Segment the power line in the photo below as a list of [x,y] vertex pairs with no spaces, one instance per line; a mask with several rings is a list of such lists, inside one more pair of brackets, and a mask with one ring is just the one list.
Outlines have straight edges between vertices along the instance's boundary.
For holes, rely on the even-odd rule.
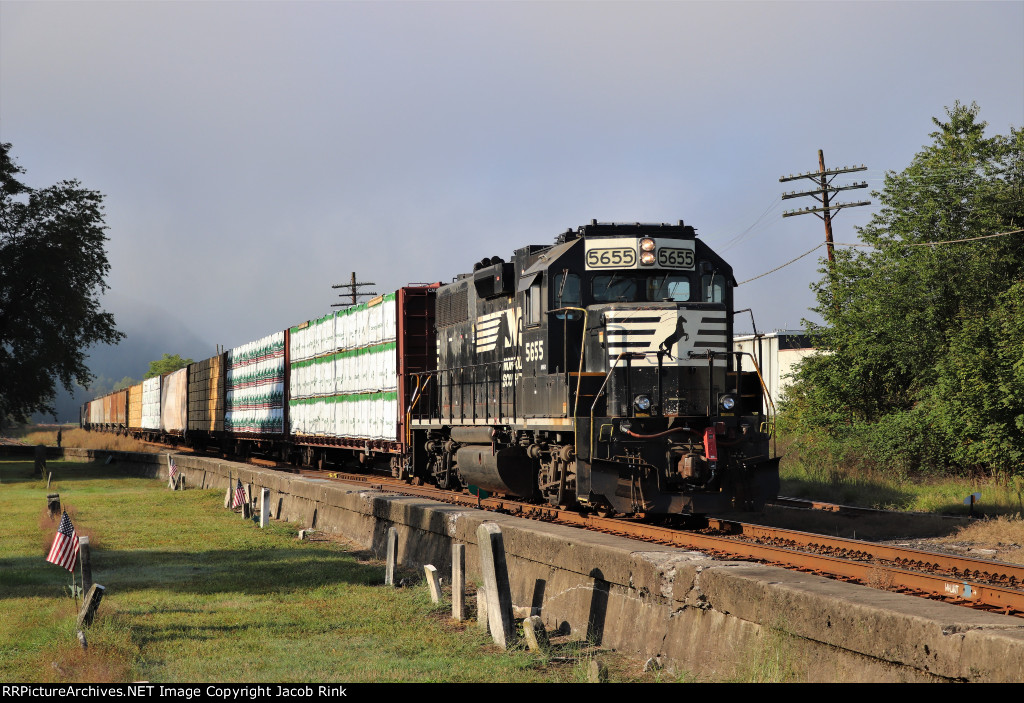
[[826,244],[824,241],[806,252],[795,258],[769,271],[736,284],[738,285],[742,285],[766,276],[790,265],[812,253]]
[[715,247],[719,251],[725,251],[738,244],[742,241],[759,226],[766,217],[777,209],[781,202],[780,196],[775,196],[772,201],[758,217],[755,221],[727,242],[722,247]]
[[[917,243],[894,243],[886,246],[929,246],[961,243],[988,239],[1010,235],[1024,233],[1024,229],[1010,231],[964,239]],[[736,284],[742,285],[774,273],[809,255],[826,244],[822,242],[810,250],[783,264],[771,270]],[[878,248],[874,245],[861,243],[843,243],[835,242],[834,246],[859,247]]]
[[[930,242],[907,243],[903,242],[893,242],[883,245],[887,247],[900,246],[930,246],[950,244],[956,244],[1000,237],[1024,232],[1024,228],[1011,231],[969,238],[950,240]],[[862,247],[878,248],[877,245],[861,243],[836,243],[837,246]]]

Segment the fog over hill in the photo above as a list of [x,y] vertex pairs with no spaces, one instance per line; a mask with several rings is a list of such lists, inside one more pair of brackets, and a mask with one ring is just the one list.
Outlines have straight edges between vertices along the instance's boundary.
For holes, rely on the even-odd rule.
[[[126,296],[110,293],[103,298],[104,309],[114,314],[117,328],[127,336],[116,346],[102,345],[91,348],[86,363],[96,378],[89,390],[79,389],[73,394],[61,389],[56,398],[57,419],[61,422],[77,422],[80,404],[93,397],[111,391],[115,383],[127,376],[140,381],[149,369],[149,362],[161,358],[164,353],[200,360],[216,354],[215,343],[202,340],[179,317],[160,307],[144,304]],[[31,418],[37,422],[52,422],[51,416],[38,414]]]

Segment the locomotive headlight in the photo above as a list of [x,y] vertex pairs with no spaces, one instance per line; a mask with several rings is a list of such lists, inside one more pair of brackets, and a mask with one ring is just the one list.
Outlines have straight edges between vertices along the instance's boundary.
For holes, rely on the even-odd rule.
[[723,395],[720,400],[721,408],[727,411],[731,411],[735,408],[736,404],[736,398],[731,395]]
[[655,248],[655,243],[653,239],[649,238],[642,238],[640,241],[640,247],[641,251],[646,252],[653,252]]
[[635,397],[634,401],[634,405],[637,410],[641,412],[648,412],[651,406],[651,402],[650,398],[646,395],[641,394]]
[[655,254],[649,251],[645,251],[641,253],[640,260],[641,264],[646,265],[651,265],[655,263]]

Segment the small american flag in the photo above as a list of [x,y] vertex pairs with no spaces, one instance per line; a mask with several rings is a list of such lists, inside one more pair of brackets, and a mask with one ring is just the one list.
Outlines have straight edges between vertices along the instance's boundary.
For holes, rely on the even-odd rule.
[[69,571],[73,572],[75,563],[79,550],[78,536],[67,513],[63,512],[62,518],[46,561],[63,567]]
[[242,506],[245,502],[245,493],[240,478],[237,482],[237,486],[234,493],[234,499],[232,504],[232,508],[236,508]]
[[169,458],[169,475],[172,480],[177,476],[178,470],[174,462],[173,458]]

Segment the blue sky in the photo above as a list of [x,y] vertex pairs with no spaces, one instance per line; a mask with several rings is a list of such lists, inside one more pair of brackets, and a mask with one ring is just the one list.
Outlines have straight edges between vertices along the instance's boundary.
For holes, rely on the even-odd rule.
[[[0,140],[9,141],[30,186],[72,177],[105,194],[111,268],[106,304],[130,335],[170,334],[182,354],[199,359],[326,312],[352,270],[383,292],[414,281],[449,280],[485,256],[503,255],[526,243],[548,243],[561,231],[590,221],[685,221],[732,263],[741,282],[794,258],[823,239],[823,224],[813,216],[782,219],[781,193],[797,186],[777,182],[780,175],[816,169],[819,148],[830,167],[865,163],[870,170],[839,182],[864,179],[879,188],[886,169],[901,170],[928,140],[932,119],[956,101],[977,102],[992,134],[1024,123],[1024,3],[732,2],[313,2],[0,2]],[[821,251],[737,290],[737,307],[753,307],[759,329],[798,327],[812,303]],[[842,211],[835,221],[835,240],[850,241],[875,208]]]

